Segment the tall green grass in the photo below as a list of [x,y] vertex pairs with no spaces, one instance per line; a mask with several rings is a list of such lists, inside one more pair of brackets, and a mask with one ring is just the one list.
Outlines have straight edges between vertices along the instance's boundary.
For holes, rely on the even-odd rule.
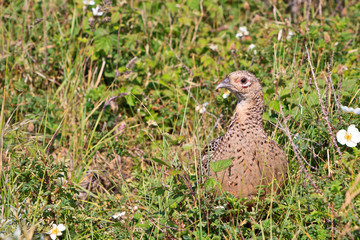
[[[0,239],[20,238],[16,233],[20,231],[23,237],[41,239],[46,236],[53,223],[67,226],[61,239],[250,239],[302,239],[359,238],[359,149],[340,145],[341,157],[330,136],[323,109],[329,114],[329,122],[334,133],[354,123],[359,129],[359,115],[338,111],[338,104],[355,108],[359,106],[359,27],[360,5],[355,1],[328,1],[307,3],[291,6],[285,2],[250,1],[241,3],[230,1],[129,1],[105,1],[101,4],[104,16],[94,17],[89,6],[84,6],[82,1],[28,1],[4,1],[0,6],[0,84],[1,88],[0,143]],[[219,195],[210,183],[201,183],[197,167],[201,149],[212,139],[224,133],[236,102],[233,96],[224,99],[221,92],[214,91],[217,82],[229,73],[239,69],[251,70],[262,82],[266,109],[264,115],[265,129],[270,138],[282,146],[289,159],[289,181],[279,194],[267,196],[264,200],[255,199],[255,207],[248,210],[243,201],[225,193]],[[247,27],[249,35],[242,38],[234,37],[242,25]],[[195,109],[206,102],[210,103],[203,114]],[[312,64],[319,90],[315,86],[310,64]],[[311,61],[307,57],[305,46],[309,49]],[[115,213],[123,213],[122,217],[114,218]],[[318,93],[324,105],[322,111]],[[255,49],[249,49],[250,44],[255,44]]]

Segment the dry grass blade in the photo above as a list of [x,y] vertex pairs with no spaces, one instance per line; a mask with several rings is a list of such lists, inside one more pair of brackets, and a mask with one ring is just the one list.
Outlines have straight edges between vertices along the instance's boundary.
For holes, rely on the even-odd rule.
[[285,133],[289,140],[292,148],[297,160],[300,165],[302,171],[304,172],[305,176],[309,181],[314,188],[317,193],[322,194],[322,192],[311,177],[305,167],[301,158],[302,158],[301,152],[300,151],[293,141],[291,135],[290,131],[288,127],[287,120],[283,111],[280,99],[280,95],[278,95],[278,99],[280,108],[280,113],[282,117],[283,121],[283,127],[285,131]]
[[341,158],[342,158],[342,154],[339,147],[338,147],[334,134],[332,130],[333,129],[330,123],[329,119],[329,115],[323,103],[321,96],[320,91],[316,78],[314,71],[314,69],[311,62],[309,51],[306,45],[305,46],[308,60],[308,64],[309,62],[311,72],[314,82],[318,95],[319,102],[321,107],[322,113],[327,125],[328,130],[333,144],[340,157]]

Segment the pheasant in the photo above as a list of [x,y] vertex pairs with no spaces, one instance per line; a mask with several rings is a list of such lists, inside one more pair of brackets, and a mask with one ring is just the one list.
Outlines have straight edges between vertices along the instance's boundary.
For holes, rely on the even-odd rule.
[[[262,88],[258,79],[252,74],[246,71],[237,71],[228,75],[215,89],[226,88],[235,95],[237,99],[237,103],[233,117],[225,135],[219,137],[210,142],[204,149],[201,154],[201,162],[202,172],[212,178],[219,177],[223,190],[227,191],[236,197],[247,198],[252,198],[258,194],[258,186],[262,185],[269,186],[274,179],[278,180],[274,184],[275,190],[283,185],[286,179],[288,166],[288,162],[285,154],[281,148],[273,141],[268,138],[264,130],[262,118],[264,109],[264,105]],[[226,159],[232,159],[232,164],[226,169],[215,174],[210,168],[210,162]],[[265,188],[265,194],[271,192],[271,189]]]

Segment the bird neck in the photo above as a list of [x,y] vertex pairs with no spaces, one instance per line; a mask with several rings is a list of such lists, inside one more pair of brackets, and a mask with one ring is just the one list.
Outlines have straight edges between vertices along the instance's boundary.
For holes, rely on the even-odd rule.
[[255,127],[257,129],[263,129],[263,118],[262,120],[264,108],[263,95],[261,91],[260,92],[260,93],[255,96],[251,98],[247,98],[242,100],[239,99],[239,100],[236,106],[235,112],[233,118],[238,124],[243,125],[251,125]]

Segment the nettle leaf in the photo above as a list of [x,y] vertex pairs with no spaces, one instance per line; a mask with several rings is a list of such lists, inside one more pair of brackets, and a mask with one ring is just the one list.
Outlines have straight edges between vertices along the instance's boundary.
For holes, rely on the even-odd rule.
[[269,105],[270,108],[277,112],[280,112],[280,106],[279,101],[275,100],[274,100],[270,102]]
[[112,14],[111,19],[111,23],[115,24],[118,23],[121,18],[121,16],[120,12],[116,12]]
[[132,95],[129,95],[125,96],[126,101],[129,106],[134,106],[135,105],[134,98]]
[[220,160],[213,162],[210,163],[210,167],[212,171],[216,173],[224,170],[228,167],[231,166],[232,162],[232,159],[228,159],[224,160]]
[[198,10],[200,5],[199,2],[200,1],[194,0],[187,0],[187,4],[191,10]]
[[210,190],[214,188],[218,185],[218,183],[215,179],[211,178],[208,178],[205,183],[205,185],[204,185],[206,190]]
[[174,12],[178,11],[178,7],[176,6],[177,4],[176,3],[166,2],[166,6],[171,12],[172,13],[176,13]]
[[96,40],[95,41],[95,47],[96,51],[100,51],[102,50],[107,54],[111,51],[113,46],[111,38],[105,36],[100,38]]
[[131,93],[135,95],[139,95],[144,94],[143,88],[139,87],[141,86],[136,85],[132,88]]
[[97,28],[94,33],[95,38],[98,38],[104,36],[106,36],[110,33],[105,29],[101,28]]

